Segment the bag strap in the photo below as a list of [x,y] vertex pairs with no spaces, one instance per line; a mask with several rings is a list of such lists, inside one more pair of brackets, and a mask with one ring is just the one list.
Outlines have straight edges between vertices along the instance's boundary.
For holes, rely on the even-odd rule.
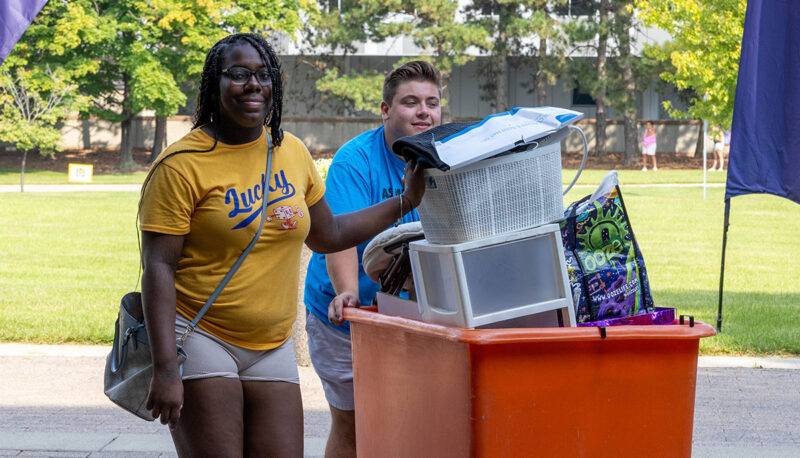
[[263,193],[260,224],[252,240],[242,253],[205,303],[192,322],[188,325],[186,330],[180,339],[182,345],[191,332],[193,332],[197,325],[229,281],[236,272],[256,243],[260,236],[264,224],[266,211],[268,200],[269,186],[272,162],[273,147],[269,133],[267,133],[268,150],[267,159],[265,181],[263,187]]

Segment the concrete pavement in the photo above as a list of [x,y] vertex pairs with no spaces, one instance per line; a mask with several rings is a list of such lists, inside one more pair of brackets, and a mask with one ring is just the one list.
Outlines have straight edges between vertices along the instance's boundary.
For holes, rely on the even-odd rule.
[[[0,343],[0,456],[45,457],[176,457],[167,428],[157,423],[145,422],[111,404],[102,393],[102,371],[108,346],[48,346]],[[697,457],[800,457],[800,359],[701,357],[699,361],[696,398],[693,455]],[[300,367],[305,419],[305,456],[322,456],[330,425],[329,414],[319,380],[311,368]]]
[[[74,192],[97,191],[124,191],[128,192],[133,191],[137,192],[141,190],[141,184],[65,184],[43,185],[26,185],[24,187],[24,192]],[[20,185],[0,185],[0,193],[5,193],[20,192]]]

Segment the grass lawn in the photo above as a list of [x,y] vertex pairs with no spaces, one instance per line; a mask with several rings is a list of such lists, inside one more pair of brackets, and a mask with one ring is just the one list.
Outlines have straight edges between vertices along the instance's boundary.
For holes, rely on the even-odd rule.
[[[620,184],[698,184],[703,183],[703,170],[664,170],[643,172],[639,170],[618,170]],[[607,170],[603,170],[589,169],[582,172],[575,185],[597,185],[608,172]],[[717,172],[706,172],[706,183],[713,184],[724,184],[727,173]],[[570,184],[575,175],[577,169],[565,169],[562,173],[564,185]]]
[[[0,193],[0,333],[0,341],[106,343],[112,339],[112,326],[121,295],[137,287],[137,245],[135,214],[138,192],[82,192],[74,193]],[[800,206],[785,199],[768,195],[752,195],[733,198],[726,265],[723,332],[718,336],[701,340],[701,354],[800,355],[800,272],[791,261],[800,257],[796,228],[800,226]],[[662,173],[624,171],[621,175],[623,196],[645,260],[656,305],[678,307],[678,311],[713,325],[716,320],[723,217],[723,187],[708,188],[705,201],[700,187],[624,187],[639,180],[661,180]],[[593,191],[584,187],[572,190],[565,200],[569,203]],[[590,171],[578,183],[598,182],[605,173]],[[696,178],[679,176],[675,182],[692,182]],[[673,172],[690,174],[694,171]]]
[[[638,170],[620,170],[619,174],[621,183],[630,184],[703,183],[703,172],[699,170],[661,170],[657,172],[642,172]],[[25,184],[69,184],[67,173],[39,170],[27,170],[25,176]],[[142,183],[146,175],[145,171],[127,174],[94,174],[92,184],[138,184]],[[607,172],[604,170],[584,170],[575,185],[598,185]],[[19,185],[20,180],[19,169],[0,169],[0,185]],[[706,183],[725,183],[726,173],[706,172]],[[577,170],[573,169],[564,169],[563,174],[564,184],[570,184]],[[327,170],[330,159],[319,159],[315,161],[323,176]]]

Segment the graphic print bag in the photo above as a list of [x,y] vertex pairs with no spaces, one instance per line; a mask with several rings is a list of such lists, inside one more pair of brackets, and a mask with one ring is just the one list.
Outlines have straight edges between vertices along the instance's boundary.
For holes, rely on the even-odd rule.
[[570,205],[565,212],[565,218],[561,224],[562,237],[578,323],[654,312],[654,308],[643,258],[631,227],[618,184],[617,171],[611,171],[594,193]]

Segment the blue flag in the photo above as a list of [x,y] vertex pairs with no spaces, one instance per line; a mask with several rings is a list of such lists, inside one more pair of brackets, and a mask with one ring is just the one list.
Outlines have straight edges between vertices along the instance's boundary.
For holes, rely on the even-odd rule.
[[725,198],[751,193],[770,193],[800,203],[800,26],[800,0],[749,0],[746,13],[733,118],[729,165]]
[[10,53],[14,46],[41,9],[47,2],[47,0],[0,0],[0,67],[5,59]]

